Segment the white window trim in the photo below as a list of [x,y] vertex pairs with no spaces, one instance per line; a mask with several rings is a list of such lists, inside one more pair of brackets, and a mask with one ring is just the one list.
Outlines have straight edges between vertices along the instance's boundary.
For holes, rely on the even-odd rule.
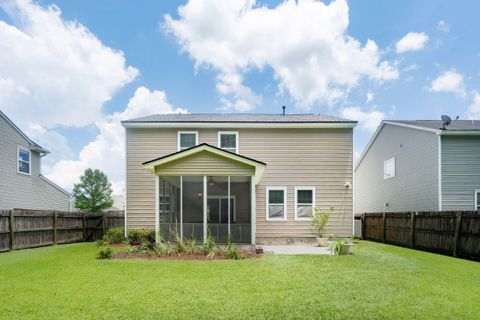
[[313,211],[315,207],[316,189],[315,187],[311,186],[302,186],[298,187],[295,187],[294,202],[294,217],[296,221],[308,221],[312,220],[312,218],[308,218],[300,217],[297,216],[298,208],[298,204],[297,200],[298,196],[297,192],[300,190],[311,190],[312,192],[312,214],[313,216]]
[[[16,165],[17,169],[17,173],[31,176],[32,167],[31,162],[32,164],[31,150],[30,150],[27,148],[19,146],[17,146],[17,161]],[[28,160],[29,168],[29,173],[21,172],[19,169],[19,165],[20,159],[19,154],[20,150],[28,152],[29,156],[29,162]],[[26,161],[21,160],[24,162]]]
[[474,192],[474,211],[479,211],[480,213],[480,208],[477,209],[478,198],[480,194],[480,189],[475,189]]
[[[396,160],[395,156],[384,161],[383,168],[383,176],[384,180],[390,179],[395,177],[396,175]],[[393,165],[394,163],[393,170],[393,175],[387,177],[386,174],[386,168],[387,162],[392,161],[393,159]]]
[[239,132],[237,131],[218,131],[217,138],[217,144],[218,148],[223,149],[221,146],[221,135],[224,134],[234,134],[236,137],[236,149],[235,153],[238,154],[239,154]]
[[180,144],[181,140],[180,138],[181,134],[195,134],[195,145],[198,145],[198,131],[177,131],[177,151],[181,151],[181,147]]
[[[266,213],[265,211],[266,217],[266,221],[287,221],[287,187],[281,186],[273,186],[269,187],[266,187],[266,195],[265,193],[266,199]],[[270,218],[269,215],[269,204],[270,206],[269,199],[269,191],[277,191],[280,190],[284,192],[284,214],[283,218]]]

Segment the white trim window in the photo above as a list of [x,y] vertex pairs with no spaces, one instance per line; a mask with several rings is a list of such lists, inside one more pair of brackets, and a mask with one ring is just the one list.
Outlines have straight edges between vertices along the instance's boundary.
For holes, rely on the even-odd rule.
[[475,211],[479,211],[480,213],[480,189],[475,189],[474,194],[475,194],[474,201],[475,201],[474,204],[474,209]]
[[17,172],[21,174],[31,175],[31,152],[29,149],[22,147],[18,146],[17,149]]
[[239,153],[239,136],[238,131],[219,131],[218,134],[218,147],[224,150],[234,153]]
[[177,147],[178,151],[180,151],[191,148],[197,145],[198,145],[198,131],[178,131],[177,138]]
[[389,179],[395,177],[396,173],[396,164],[395,157],[393,157],[389,159],[384,161],[384,179]]
[[287,198],[286,200],[287,192],[287,187],[266,187],[266,221],[283,221],[287,220]]
[[315,187],[295,187],[295,197],[294,195],[295,201],[295,220],[311,220],[313,213],[313,209],[315,206]]

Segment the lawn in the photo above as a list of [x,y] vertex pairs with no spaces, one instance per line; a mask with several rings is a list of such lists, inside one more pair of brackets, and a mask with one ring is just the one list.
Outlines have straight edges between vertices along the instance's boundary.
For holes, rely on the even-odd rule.
[[355,246],[351,256],[280,256],[268,255],[262,258],[238,261],[223,260],[209,261],[133,260],[95,260],[96,246],[90,243],[55,246],[0,254],[0,319],[187,319],[220,318],[243,319],[250,318],[341,319],[478,319],[480,312],[480,263],[370,242],[361,242]]

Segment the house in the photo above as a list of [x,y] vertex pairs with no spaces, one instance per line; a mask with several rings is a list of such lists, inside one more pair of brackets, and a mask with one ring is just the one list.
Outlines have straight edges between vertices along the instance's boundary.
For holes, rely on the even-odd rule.
[[480,210],[480,120],[457,120],[444,127],[443,121],[383,121],[355,165],[355,187],[354,194],[356,215],[368,212],[476,210]]
[[33,141],[14,124],[4,113],[0,111],[0,209],[10,209],[14,208],[48,210],[57,210],[68,211],[70,208],[70,194],[51,181],[41,174],[41,158],[47,155],[49,152]]
[[157,231],[163,238],[170,239],[173,230],[185,238],[195,238],[201,243],[209,233],[219,242],[225,242],[229,234],[233,242],[258,244],[304,242],[314,240],[310,227],[310,221],[314,207],[328,208],[332,206],[336,208],[327,226],[327,232],[342,237],[351,236],[353,227],[352,183],[353,165],[353,132],[356,122],[334,117],[309,114],[164,114],[123,121],[123,125],[126,129],[126,160],[127,164],[126,197],[126,229],[148,228]]

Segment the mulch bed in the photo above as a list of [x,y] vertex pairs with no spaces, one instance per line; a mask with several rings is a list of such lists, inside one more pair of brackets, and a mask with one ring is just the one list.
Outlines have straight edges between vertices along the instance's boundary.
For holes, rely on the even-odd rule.
[[[179,254],[162,256],[158,256],[154,254],[142,253],[114,253],[112,256],[113,259],[139,259],[154,260],[158,259],[167,260],[226,260],[230,259],[223,254],[217,254],[210,258],[204,255],[200,254],[196,254],[192,255],[183,253]],[[262,254],[258,254],[249,252],[241,252],[245,259],[256,259],[262,257]]]

